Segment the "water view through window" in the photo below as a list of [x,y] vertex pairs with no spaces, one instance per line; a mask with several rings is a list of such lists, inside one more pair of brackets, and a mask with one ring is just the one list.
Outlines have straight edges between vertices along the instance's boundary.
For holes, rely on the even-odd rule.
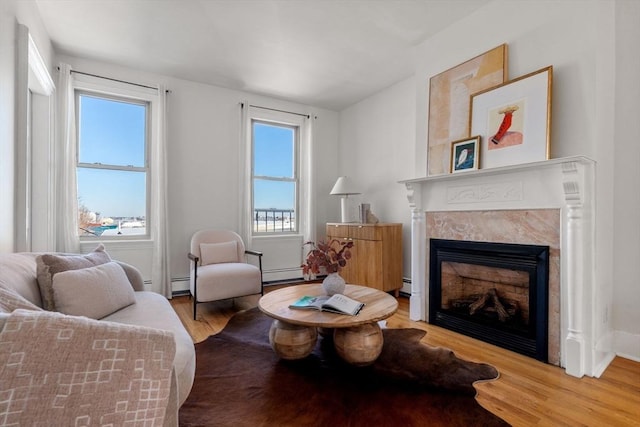
[[77,117],[78,153],[77,180],[79,232],[81,236],[100,236],[145,235],[147,231],[146,223],[147,209],[147,117],[148,103],[115,98],[110,98],[81,92],[76,95]]

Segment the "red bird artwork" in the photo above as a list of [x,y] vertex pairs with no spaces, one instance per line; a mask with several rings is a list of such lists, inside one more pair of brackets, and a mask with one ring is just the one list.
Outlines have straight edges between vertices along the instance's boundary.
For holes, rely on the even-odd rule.
[[515,105],[511,105],[504,108],[497,113],[505,115],[500,126],[497,132],[491,139],[494,144],[498,144],[504,136],[511,126],[513,113],[518,110],[519,107]]

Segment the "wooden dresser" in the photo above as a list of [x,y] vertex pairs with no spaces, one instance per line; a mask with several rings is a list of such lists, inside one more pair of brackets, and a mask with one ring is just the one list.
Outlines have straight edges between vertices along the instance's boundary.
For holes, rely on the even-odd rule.
[[385,292],[394,291],[397,296],[402,285],[403,254],[402,249],[402,223],[394,223],[363,224],[357,223],[327,223],[326,228],[327,239],[345,240],[355,242],[352,251],[352,259],[348,261],[347,265],[340,273],[347,283],[368,286]]

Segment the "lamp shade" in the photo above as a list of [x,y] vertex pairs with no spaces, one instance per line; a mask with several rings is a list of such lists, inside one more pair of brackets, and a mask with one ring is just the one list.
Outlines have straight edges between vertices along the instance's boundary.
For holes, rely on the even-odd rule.
[[354,184],[352,180],[346,176],[340,176],[337,180],[330,193],[330,195],[348,195],[361,194],[361,193]]

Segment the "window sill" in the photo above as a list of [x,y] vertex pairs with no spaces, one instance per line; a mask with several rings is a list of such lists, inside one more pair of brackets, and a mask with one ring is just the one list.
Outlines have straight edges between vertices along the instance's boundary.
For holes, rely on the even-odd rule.
[[107,249],[126,249],[130,250],[132,249],[136,250],[151,249],[154,247],[154,242],[151,238],[131,239],[108,239],[93,238],[89,239],[81,239],[80,246],[82,252],[90,252],[100,243],[104,244]]
[[299,233],[285,234],[277,234],[273,234],[265,235],[252,235],[252,239],[256,241],[263,240],[275,240],[273,239],[282,240],[299,240],[303,238],[303,235]]

